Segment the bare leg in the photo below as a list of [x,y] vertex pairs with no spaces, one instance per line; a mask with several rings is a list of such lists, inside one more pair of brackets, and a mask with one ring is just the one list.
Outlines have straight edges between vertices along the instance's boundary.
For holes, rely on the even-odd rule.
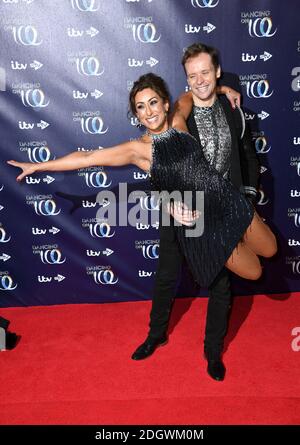
[[277,244],[276,239],[274,235],[270,229],[262,220],[256,212],[255,213],[253,219],[244,236],[243,240],[247,247],[248,247],[256,254],[265,257],[271,257],[276,254],[277,248]]
[[267,225],[260,218],[257,213],[255,213],[253,219],[244,236],[243,239],[234,250],[232,254],[225,265],[230,270],[240,276],[247,279],[254,280],[258,279],[261,275],[262,271],[258,255],[266,257],[271,257],[277,252],[277,244],[275,236]]
[[259,259],[255,253],[243,242],[240,242],[234,250],[225,265],[228,269],[243,278],[251,280],[257,280],[261,276],[262,270]]

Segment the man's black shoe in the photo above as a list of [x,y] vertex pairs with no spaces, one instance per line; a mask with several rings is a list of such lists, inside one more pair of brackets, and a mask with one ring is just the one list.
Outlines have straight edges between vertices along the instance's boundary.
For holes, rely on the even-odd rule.
[[6,334],[6,348],[7,350],[11,350],[15,348],[19,342],[21,338],[22,337],[17,335],[17,334],[7,331]]
[[220,381],[224,380],[226,369],[221,359],[221,354],[217,354],[208,350],[205,350],[204,354],[206,359],[207,359],[208,364],[207,369],[208,374],[215,380]]
[[162,336],[164,337],[157,338],[147,337],[146,341],[138,347],[131,357],[134,360],[141,360],[145,359],[151,355],[153,354],[157,347],[165,345],[168,341],[166,336]]

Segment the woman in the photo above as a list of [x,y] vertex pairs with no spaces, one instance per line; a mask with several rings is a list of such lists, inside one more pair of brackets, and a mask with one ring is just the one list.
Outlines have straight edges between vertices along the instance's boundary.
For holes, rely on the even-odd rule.
[[[130,105],[133,112],[147,131],[141,138],[105,149],[88,152],[74,152],[57,160],[36,164],[16,162],[12,160],[7,163],[23,170],[17,178],[18,182],[28,175],[43,171],[64,171],[97,166],[119,166],[133,164],[150,174],[152,183],[156,190],[173,191],[204,191],[204,214],[199,217],[204,217],[204,234],[195,238],[186,236],[186,229],[183,225],[176,227],[178,239],[196,281],[203,286],[209,286],[224,265],[239,276],[249,279],[257,279],[261,274],[261,266],[257,255],[268,257],[276,253],[276,240],[269,228],[261,221],[251,205],[230,182],[222,178],[206,161],[194,138],[180,128],[169,128],[168,115],[170,104],[168,89],[163,79],[149,72],[136,81],[130,94]],[[193,213],[194,217],[200,213]]]

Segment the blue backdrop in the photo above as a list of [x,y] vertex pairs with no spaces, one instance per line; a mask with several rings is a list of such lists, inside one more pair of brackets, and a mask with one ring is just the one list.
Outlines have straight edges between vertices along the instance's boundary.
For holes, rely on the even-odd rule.
[[[0,62],[1,140],[0,219],[0,306],[10,306],[150,299],[159,248],[156,203],[136,193],[137,203],[155,217],[147,224],[110,227],[105,220],[96,220],[96,212],[104,202],[96,199],[97,193],[104,190],[118,190],[118,183],[127,182],[129,191],[147,189],[147,176],[134,167],[113,169],[100,167],[65,173],[36,175],[19,184],[15,180],[17,170],[5,164],[7,158],[41,163],[75,150],[82,151],[109,146],[140,135],[135,119],[127,116],[128,93],[134,80],[144,73],[152,71],[164,77],[168,82],[173,98],[188,87],[180,64],[183,48],[199,40],[220,49],[225,83],[241,90],[247,119],[261,164],[261,186],[257,207],[278,236],[279,252],[277,257],[264,263],[264,278],[254,284],[234,278],[234,291],[239,294],[299,291],[300,257],[300,152],[299,118],[300,114],[300,61],[299,0],[235,0],[0,0],[1,57]],[[187,271],[181,279],[178,292],[181,296],[199,293]],[[126,198],[119,197],[120,203],[127,206]]]

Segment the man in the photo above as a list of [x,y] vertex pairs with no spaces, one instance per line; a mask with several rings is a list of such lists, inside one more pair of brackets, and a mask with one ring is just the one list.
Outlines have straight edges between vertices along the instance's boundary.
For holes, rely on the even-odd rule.
[[[258,162],[249,132],[245,128],[245,120],[239,108],[232,109],[225,97],[217,98],[217,81],[221,74],[217,49],[201,44],[194,44],[186,49],[182,60],[191,94],[183,95],[177,104],[174,121],[185,119],[190,133],[199,141],[199,145],[209,163],[243,192],[247,194],[251,199],[255,198],[258,179]],[[183,258],[176,241],[173,227],[160,225],[160,253],[155,282],[154,295],[150,317],[150,330],[146,341],[141,344],[133,354],[131,359],[138,360],[145,359],[153,353],[157,347],[167,343],[167,328],[178,276]],[[230,284],[228,271],[224,268],[214,281],[209,288],[209,293],[204,344],[204,352],[208,363],[207,370],[209,375],[214,379],[220,381],[224,379],[226,369],[222,361],[222,355],[224,340],[227,330],[231,298]],[[185,107],[191,98],[194,106],[190,114],[191,107]]]

